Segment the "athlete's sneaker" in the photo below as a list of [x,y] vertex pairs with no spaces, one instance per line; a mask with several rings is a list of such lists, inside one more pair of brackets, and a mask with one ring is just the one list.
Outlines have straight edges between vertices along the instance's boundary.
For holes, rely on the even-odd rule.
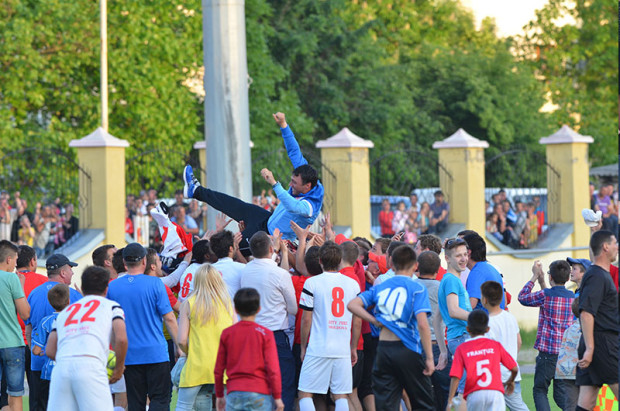
[[185,198],[193,198],[194,192],[197,186],[201,186],[199,182],[195,177],[193,173],[193,169],[191,165],[186,165],[183,175],[184,182],[184,186],[183,193]]

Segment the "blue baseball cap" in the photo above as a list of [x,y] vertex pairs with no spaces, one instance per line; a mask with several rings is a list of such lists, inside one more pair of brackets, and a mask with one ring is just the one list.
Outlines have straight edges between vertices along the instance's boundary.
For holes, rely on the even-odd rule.
[[590,260],[586,259],[576,259],[568,257],[566,260],[571,266],[575,264],[580,264],[585,268],[583,269],[588,270],[592,264]]

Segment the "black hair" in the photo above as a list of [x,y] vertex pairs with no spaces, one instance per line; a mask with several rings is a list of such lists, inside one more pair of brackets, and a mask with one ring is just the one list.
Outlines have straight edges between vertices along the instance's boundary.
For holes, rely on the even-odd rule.
[[387,255],[391,257],[395,249],[403,245],[406,245],[407,243],[400,241],[392,241],[389,245],[387,249]]
[[590,247],[594,256],[595,257],[599,256],[603,250],[603,244],[612,242],[612,237],[615,235],[611,231],[603,230],[599,230],[593,234],[590,240]]
[[65,307],[69,305],[70,299],[70,292],[69,287],[65,284],[57,284],[48,291],[47,298],[50,304],[54,309],[56,311],[62,311]]
[[231,231],[227,230],[224,230],[215,234],[211,237],[210,242],[211,249],[215,255],[218,259],[225,258],[229,256],[230,247],[234,247],[234,237]]
[[315,168],[307,164],[299,166],[294,169],[292,174],[295,176],[300,176],[303,184],[311,183],[311,188],[314,188],[316,186],[318,181],[318,174]]
[[379,243],[381,249],[383,254],[385,254],[386,253],[391,242],[391,240],[387,238],[378,238],[377,240],[376,238],[376,243]]
[[428,250],[423,252],[417,257],[418,265],[418,271],[420,275],[433,275],[437,273],[441,263],[439,255],[433,251]]
[[417,260],[416,255],[414,249],[410,246],[405,244],[398,247],[394,250],[391,257],[393,266],[395,271],[400,271],[409,269],[414,266]]
[[107,244],[99,247],[93,251],[92,256],[93,265],[103,267],[108,257],[107,251],[112,248],[115,248],[115,246],[111,244]]
[[471,250],[470,259],[477,262],[486,261],[486,243],[480,235],[476,234],[466,234],[463,238],[467,243],[469,250]]
[[1,240],[0,243],[0,263],[4,263],[8,257],[12,256],[13,255],[17,256],[19,250],[17,246],[11,242],[7,240]]
[[342,259],[342,249],[339,245],[332,241],[326,241],[320,248],[319,253],[319,257],[321,265],[324,271],[334,272],[339,270]]
[[464,229],[466,230],[459,231],[457,234],[457,237],[461,237],[461,238],[467,235],[474,234],[478,234],[476,231],[468,229]]
[[235,309],[240,316],[245,317],[255,315],[259,311],[260,307],[260,294],[256,289],[252,288],[240,288],[236,293],[234,297],[234,305]]
[[551,263],[549,267],[549,273],[551,277],[556,285],[562,285],[566,283],[570,277],[571,268],[569,263],[564,260],[556,260]]
[[94,266],[88,266],[81,275],[82,285],[82,290],[84,295],[88,295],[92,294],[97,295],[101,295],[105,294],[109,282],[110,276],[109,271],[102,267]]
[[494,307],[500,305],[503,297],[503,288],[501,284],[495,281],[485,281],[480,287],[481,292],[481,296],[485,297],[490,305]]
[[112,258],[112,266],[117,273],[122,273],[126,271],[125,263],[122,256],[122,251],[123,253],[124,248],[122,248],[117,250],[114,254]]
[[469,332],[472,337],[483,335],[487,332],[489,319],[488,315],[484,310],[478,309],[471,312],[468,317],[467,323],[467,327]]
[[269,257],[269,250],[272,245],[271,239],[268,234],[262,231],[257,231],[250,239],[250,250],[252,254],[255,258],[264,258]]
[[210,257],[212,253],[209,240],[200,240],[195,243],[192,248],[192,257],[195,262],[199,264],[202,264],[209,261]]
[[320,262],[319,256],[320,246],[313,246],[308,248],[304,257],[304,262],[306,266],[308,273],[312,276],[320,274],[323,272]]
[[18,255],[16,267],[17,269],[24,268],[28,267],[29,263],[34,258],[36,258],[36,254],[35,249],[27,245],[22,245],[18,247]]
[[358,245],[363,254],[362,261],[363,266],[368,264],[368,254],[371,248],[372,248],[372,244],[366,239],[362,237],[356,237],[352,240]]

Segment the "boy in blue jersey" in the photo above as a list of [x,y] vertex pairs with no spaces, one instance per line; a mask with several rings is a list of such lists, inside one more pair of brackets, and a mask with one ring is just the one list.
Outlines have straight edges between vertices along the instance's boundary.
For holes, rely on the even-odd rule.
[[57,317],[59,312],[69,305],[70,295],[70,290],[68,286],[64,284],[57,284],[50,289],[47,295],[48,300],[55,312],[43,318],[33,330],[31,342],[32,350],[32,354],[39,356],[45,356],[45,361],[41,373],[41,380],[50,381],[52,372],[55,362],[45,355],[45,349],[49,335],[53,328],[54,322]]
[[280,202],[274,211],[270,212],[258,206],[210,189],[201,186],[195,177],[191,166],[186,166],[183,174],[184,182],[184,197],[189,198],[194,198],[206,203],[237,221],[244,221],[243,239],[239,246],[242,252],[249,254],[249,238],[258,231],[264,231],[273,234],[276,228],[280,230],[283,239],[294,240],[296,236],[290,226],[292,220],[301,227],[306,227],[314,222],[321,209],[324,196],[324,188],[319,180],[317,171],[309,164],[302,154],[294,135],[286,122],[284,113],[278,112],[272,116],[280,128],[289,158],[294,168],[291,177],[288,190],[284,189],[267,168],[261,170],[261,175],[272,187]]
[[[441,315],[447,328],[447,341],[449,354],[452,359],[457,347],[469,338],[466,327],[469,314],[472,310],[469,296],[462,283],[460,277],[461,273],[466,269],[468,260],[468,249],[466,241],[458,238],[446,241],[445,246],[445,257],[447,264],[447,271],[444,275],[440,283],[438,293],[438,304]],[[465,385],[465,376],[459,385],[459,392],[463,392]]]
[[[434,371],[434,364],[428,316],[431,312],[427,289],[418,282],[411,278],[417,267],[416,255],[412,247],[405,245],[397,248],[392,255],[392,262],[396,275],[384,282],[362,293],[348,304],[348,309],[357,316],[381,328],[377,349],[372,381],[375,394],[376,410],[398,410],[403,388],[409,397],[413,409],[433,409],[434,405],[430,376]],[[365,308],[374,305],[376,317],[367,312]]]

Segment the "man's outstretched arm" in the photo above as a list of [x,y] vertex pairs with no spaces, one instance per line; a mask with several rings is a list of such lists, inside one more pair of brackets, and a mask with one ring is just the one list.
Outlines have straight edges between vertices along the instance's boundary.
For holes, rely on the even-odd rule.
[[288,155],[294,169],[302,165],[308,164],[308,161],[304,157],[301,152],[298,142],[297,142],[293,133],[289,127],[286,121],[284,113],[279,112],[272,115],[274,119],[280,128],[281,132]]
[[313,214],[313,210],[311,204],[305,200],[298,201],[285,190],[280,183],[275,180],[271,171],[265,168],[261,170],[261,174],[265,181],[272,186],[278,198],[287,211],[291,213],[311,217]]

